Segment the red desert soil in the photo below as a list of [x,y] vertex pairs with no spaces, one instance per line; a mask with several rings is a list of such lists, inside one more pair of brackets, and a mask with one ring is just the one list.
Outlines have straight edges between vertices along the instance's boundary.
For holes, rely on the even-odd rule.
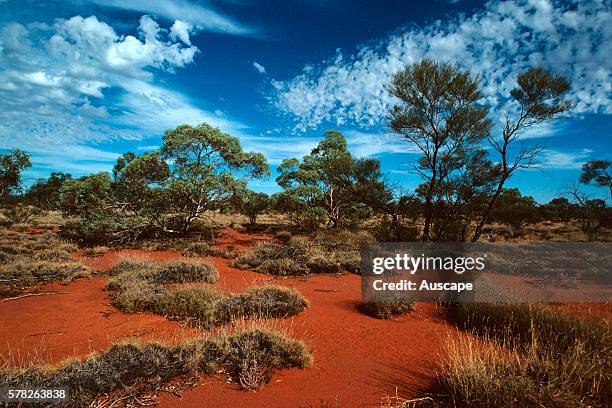
[[[412,315],[390,320],[378,320],[364,315],[357,310],[360,298],[360,279],[357,275],[329,276],[315,276],[305,279],[274,279],[266,275],[230,268],[226,259],[211,258],[222,275],[218,287],[228,291],[239,291],[255,283],[273,283],[297,288],[310,300],[310,308],[294,318],[274,321],[270,325],[306,342],[312,348],[315,358],[314,366],[304,370],[294,369],[280,371],[273,376],[271,383],[256,393],[240,391],[235,385],[223,383],[219,378],[202,377],[198,386],[184,392],[181,398],[170,394],[160,394],[159,407],[320,407],[324,404],[341,407],[380,406],[381,397],[395,394],[397,386],[399,395],[408,399],[434,385],[436,364],[444,357],[444,350],[448,337],[456,335],[456,330],[437,317],[436,305],[422,303]],[[50,284],[42,290],[64,292],[60,294],[24,298],[0,303],[0,354],[10,359],[10,364],[20,364],[42,355],[42,360],[56,362],[69,356],[83,356],[92,351],[103,350],[119,339],[127,337],[173,341],[196,335],[198,331],[160,317],[147,314],[123,314],[110,306],[103,290],[106,279],[101,277],[79,280],[68,285]],[[136,250],[123,250],[95,258],[81,258],[83,262],[99,269],[108,269],[121,255],[146,256],[151,260],[164,261],[181,257],[175,252],[147,252]],[[227,229],[218,244],[243,248],[266,236],[242,233]]]

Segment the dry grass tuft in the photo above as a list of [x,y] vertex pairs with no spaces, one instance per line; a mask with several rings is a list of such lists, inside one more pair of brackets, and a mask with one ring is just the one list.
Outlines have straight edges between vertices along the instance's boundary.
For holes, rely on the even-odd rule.
[[94,353],[82,361],[71,359],[53,367],[30,367],[26,369],[0,369],[0,384],[14,388],[51,387],[69,387],[69,400],[56,403],[49,403],[49,407],[78,407],[89,406],[102,396],[121,390],[131,389],[132,402],[138,403],[138,396],[146,392],[157,392],[164,383],[181,376],[191,376],[203,373],[225,372],[229,374],[229,379],[245,389],[258,389],[270,380],[272,370],[293,367],[304,368],[312,364],[312,355],[303,343],[276,332],[257,329],[253,329],[229,334],[192,340],[173,346],[157,343],[142,344],[132,340],[116,344],[102,354]]
[[606,406],[612,399],[612,352],[612,332],[608,323],[595,320],[586,320],[559,314],[540,305],[510,304],[467,303],[458,306],[456,312],[461,323],[478,337],[466,337],[450,343],[448,361],[442,368],[440,375],[442,383],[449,391],[456,406],[483,407],[499,406],[510,407],[579,407]]
[[360,256],[359,249],[362,244],[374,240],[369,234],[364,232],[335,231],[318,234],[312,242],[303,237],[293,236],[286,234],[279,238],[284,244],[278,244],[271,242],[259,243],[249,251],[240,255],[231,265],[243,269],[253,269],[259,272],[283,277],[290,276],[297,276],[309,274],[333,274],[346,272],[359,273],[360,265]]
[[1,230],[0,235],[0,297],[8,297],[17,295],[41,284],[53,281],[59,281],[68,282],[75,278],[89,275],[89,270],[82,264],[71,261],[71,252],[75,247],[58,238],[56,234],[49,232],[41,234],[23,234],[13,231]]

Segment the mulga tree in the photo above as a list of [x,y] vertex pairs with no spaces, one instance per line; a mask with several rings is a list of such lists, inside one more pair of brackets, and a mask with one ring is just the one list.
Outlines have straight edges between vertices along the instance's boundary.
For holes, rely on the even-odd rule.
[[467,165],[467,161],[490,131],[491,122],[487,117],[489,110],[478,104],[482,96],[479,87],[480,83],[478,78],[473,78],[468,72],[446,63],[437,63],[427,58],[394,75],[388,91],[399,100],[391,109],[389,122],[391,129],[405,137],[418,149],[422,156],[414,165],[414,171],[424,179],[424,183],[418,191],[423,200],[424,222],[421,237],[422,242],[431,240],[437,198],[442,197],[449,188],[449,184],[458,171]]
[[510,226],[517,230],[523,229],[526,225],[534,223],[538,220],[538,207],[533,197],[529,196],[522,196],[518,189],[513,188],[511,189],[504,189],[499,196],[498,202],[491,215],[491,220]]
[[538,162],[538,156],[544,149],[543,144],[528,144],[519,139],[526,129],[550,120],[571,109],[572,103],[565,98],[570,88],[570,82],[563,76],[553,74],[540,67],[533,67],[518,76],[517,81],[518,86],[511,91],[511,96],[518,109],[516,115],[505,114],[504,121],[500,138],[490,134],[487,141],[499,157],[500,173],[496,189],[489,199],[482,216],[477,224],[472,238],[473,242],[479,241],[483,229],[501,194],[507,181],[517,170],[534,167]]
[[582,171],[580,177],[580,182],[586,184],[594,185],[598,187],[607,188],[609,191],[612,199],[612,161],[608,160],[594,160],[586,163],[582,166]]
[[270,174],[267,161],[261,153],[244,152],[240,144],[239,139],[207,124],[197,126],[181,125],[164,133],[163,145],[160,151],[162,157],[169,165],[169,176],[163,184],[167,190],[170,212],[176,216],[168,219],[164,227],[166,231],[186,233],[196,219],[207,211],[219,209],[226,206],[235,192],[245,188],[247,179],[262,177]]

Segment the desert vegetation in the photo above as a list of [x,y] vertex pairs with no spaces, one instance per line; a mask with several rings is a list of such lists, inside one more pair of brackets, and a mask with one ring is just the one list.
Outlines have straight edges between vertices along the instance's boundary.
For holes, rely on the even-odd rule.
[[282,318],[296,315],[308,307],[308,301],[296,290],[280,286],[254,286],[242,293],[225,295],[211,286],[167,288],[165,284],[179,284],[201,282],[212,284],[218,282],[219,274],[212,264],[202,262],[184,261],[172,262],[157,266],[144,262],[121,261],[110,272],[114,275],[105,288],[111,292],[112,304],[120,310],[127,312],[151,312],[175,319],[184,320],[199,327],[208,328],[228,323],[238,319],[269,318]]
[[312,364],[312,355],[303,343],[291,339],[277,332],[256,328],[227,334],[194,339],[175,345],[156,343],[140,343],[131,341],[115,344],[103,353],[90,355],[83,360],[71,359],[52,367],[29,367],[22,369],[0,369],[0,382],[6,386],[21,388],[40,386],[69,388],[69,399],[47,406],[61,406],[78,407],[89,406],[97,402],[111,404],[131,402],[142,405],[143,394],[158,393],[169,381],[182,377],[192,377],[197,374],[212,374],[222,370],[231,380],[247,391],[257,389],[269,381],[272,370],[293,367],[304,368]]
[[[160,149],[141,154],[124,152],[110,171],[77,177],[58,171],[24,189],[22,171],[32,165],[28,153],[18,150],[0,155],[0,199],[3,207],[0,234],[0,297],[10,301],[54,281],[66,282],[93,274],[83,263],[110,259],[118,250],[167,251],[181,260],[156,262],[146,259],[119,259],[109,270],[97,271],[113,311],[161,316],[207,335],[177,344],[121,342],[81,360],[73,358],[58,365],[0,369],[0,386],[69,386],[73,391],[66,406],[85,406],[102,401],[107,407],[119,401],[142,401],[142,395],[158,392],[174,380],[221,372],[243,390],[257,390],[270,381],[272,369],[309,366],[314,359],[305,344],[278,333],[257,328],[214,336],[209,333],[242,321],[296,317],[309,308],[311,301],[289,285],[309,279],[344,277],[361,273],[360,247],[375,242],[439,242],[610,241],[612,237],[612,210],[605,199],[612,192],[611,161],[603,159],[586,162],[575,186],[544,204],[508,184],[518,171],[536,168],[545,146],[520,139],[527,129],[557,118],[574,106],[567,97],[571,84],[564,77],[535,66],[516,77],[516,87],[507,95],[518,109],[503,118],[500,130],[493,126],[492,112],[482,101],[482,85],[476,76],[453,65],[424,59],[389,77],[388,91],[397,103],[389,110],[389,128],[420,154],[410,169],[423,180],[411,193],[390,182],[377,158],[353,156],[343,133],[330,129],[309,153],[300,158],[285,158],[277,169],[278,192],[271,195],[250,190],[248,181],[272,175],[264,154],[244,151],[238,138],[208,124],[180,125],[164,132]],[[427,397],[427,404],[472,407],[575,407],[608,406],[612,400],[609,322],[562,314],[543,304],[464,303],[439,305],[447,322],[462,333],[448,343],[448,357],[438,368],[439,385],[447,393],[438,399]],[[421,307],[408,297],[343,304],[366,322],[391,323]],[[248,273],[267,280],[234,292],[219,287],[222,273]],[[587,194],[584,186],[599,187],[606,197]],[[310,290],[326,293],[338,292],[326,286]],[[231,242],[221,242],[229,234],[235,234]]]
[[543,305],[531,304],[466,304],[457,305],[453,311],[457,320],[474,337],[463,337],[450,343],[448,360],[441,369],[441,381],[451,394],[451,401],[456,406],[482,407],[499,406],[517,407],[534,406],[576,407],[607,406],[612,399],[612,378],[610,374],[612,335],[609,323],[593,319],[587,319],[560,314]]
[[3,229],[0,233],[0,297],[17,296],[27,290],[33,290],[38,286],[53,281],[59,281],[68,282],[77,277],[87,276],[90,272],[88,268],[81,264],[72,260],[71,252],[77,249],[75,245],[62,241],[54,233],[34,234],[28,234]]

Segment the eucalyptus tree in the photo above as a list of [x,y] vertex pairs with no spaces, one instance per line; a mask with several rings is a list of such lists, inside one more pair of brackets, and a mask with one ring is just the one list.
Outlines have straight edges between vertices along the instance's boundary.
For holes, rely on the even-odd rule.
[[324,137],[314,149],[300,161],[295,158],[285,159],[278,168],[279,176],[276,181],[285,190],[275,195],[276,208],[292,215],[296,221],[302,216],[321,217],[326,219],[329,226],[333,228],[358,217],[368,210],[369,204],[366,192],[374,192],[373,186],[380,174],[376,159],[355,159],[350,152],[345,137],[339,132],[331,130],[326,132]]
[[169,175],[163,186],[167,189],[170,211],[174,216],[171,223],[166,224],[165,229],[169,231],[186,233],[194,221],[206,211],[218,209],[227,204],[236,191],[245,188],[247,179],[262,177],[270,174],[267,161],[261,153],[247,152],[243,151],[238,138],[223,132],[219,129],[204,123],[198,126],[181,125],[172,130],[165,132],[160,152],[161,156],[169,165]]

